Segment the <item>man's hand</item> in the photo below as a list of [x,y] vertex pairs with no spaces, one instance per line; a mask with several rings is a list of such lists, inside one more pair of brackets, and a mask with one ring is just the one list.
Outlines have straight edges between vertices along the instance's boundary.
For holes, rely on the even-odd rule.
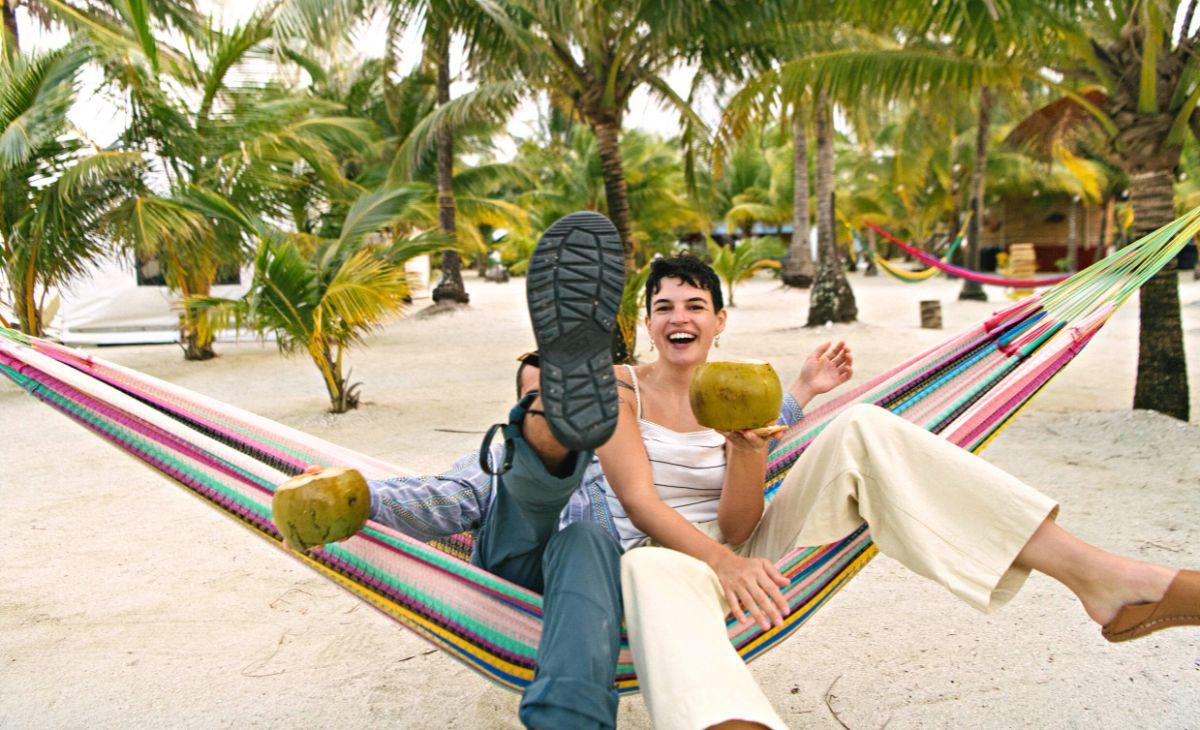
[[732,613],[737,620],[743,620],[747,612],[763,630],[769,630],[772,625],[781,626],[789,607],[779,588],[787,585],[788,581],[779,572],[773,563],[764,558],[743,558],[729,551],[711,566],[720,581]]
[[825,342],[817,347],[806,359],[796,380],[788,390],[803,408],[816,396],[830,391],[848,381],[853,376],[853,358],[849,347],[843,342]]

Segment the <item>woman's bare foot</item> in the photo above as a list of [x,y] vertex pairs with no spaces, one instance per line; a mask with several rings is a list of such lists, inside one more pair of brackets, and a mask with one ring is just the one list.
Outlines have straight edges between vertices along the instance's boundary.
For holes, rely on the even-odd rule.
[[1018,556],[1017,564],[1046,574],[1058,580],[1075,593],[1089,617],[1102,627],[1108,625],[1124,606],[1155,602],[1161,599],[1179,570],[1135,560],[1104,551],[1074,536],[1048,518],[1034,534]]

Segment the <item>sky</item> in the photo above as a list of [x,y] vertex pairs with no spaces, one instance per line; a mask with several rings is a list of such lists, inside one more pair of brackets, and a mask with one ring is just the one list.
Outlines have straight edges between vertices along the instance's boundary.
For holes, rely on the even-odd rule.
[[[118,106],[94,93],[103,78],[97,68],[87,68],[81,76],[81,93],[70,117],[77,127],[98,145],[104,146],[113,142],[125,125],[125,118]],[[626,128],[638,128],[666,138],[678,134],[680,123],[677,113],[663,107],[643,89],[636,92],[630,102],[625,124]],[[530,137],[537,124],[539,105],[534,100],[524,101],[508,125],[509,138],[496,139],[500,159],[507,159],[516,153],[514,138]],[[249,17],[260,4],[235,0],[197,0],[197,6],[222,27],[229,27]],[[43,49],[57,47],[67,43],[68,35],[64,29],[43,30],[32,23],[23,8],[18,8],[18,20],[23,49]],[[374,23],[364,28],[354,40],[353,46],[365,57],[382,57],[384,45],[383,23]],[[695,69],[680,67],[669,70],[665,79],[682,96],[686,97]],[[451,89],[452,96],[457,96],[469,90],[473,85],[461,77],[462,48],[456,48],[452,53],[452,71],[457,79]],[[701,104],[697,112],[710,123],[715,123],[719,111],[715,102]],[[419,52],[408,53],[408,69],[401,63],[401,71],[406,72],[419,60]],[[419,39],[415,35],[401,45],[405,48],[419,48]]]

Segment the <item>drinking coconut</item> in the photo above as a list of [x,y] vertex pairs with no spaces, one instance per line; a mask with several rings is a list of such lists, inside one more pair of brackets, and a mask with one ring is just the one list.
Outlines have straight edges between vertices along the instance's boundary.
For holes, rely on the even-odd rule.
[[697,421],[703,426],[722,431],[754,429],[775,421],[779,415],[782,403],[782,390],[779,378],[770,364],[762,361],[731,360],[704,363],[694,372],[689,389],[690,404]]
[[348,538],[360,530],[369,517],[370,496],[366,481],[358,471],[348,468],[327,468],[315,473],[306,473],[293,477],[276,489],[272,501],[272,518],[289,546],[300,551]]

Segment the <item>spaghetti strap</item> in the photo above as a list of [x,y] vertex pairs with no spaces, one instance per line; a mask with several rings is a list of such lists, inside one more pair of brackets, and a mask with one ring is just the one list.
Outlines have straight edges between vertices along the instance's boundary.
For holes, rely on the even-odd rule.
[[635,393],[637,418],[640,420],[642,417],[642,409],[640,397],[640,391],[637,378],[636,373],[632,365],[628,364],[623,365],[627,370],[630,376],[633,389]]

